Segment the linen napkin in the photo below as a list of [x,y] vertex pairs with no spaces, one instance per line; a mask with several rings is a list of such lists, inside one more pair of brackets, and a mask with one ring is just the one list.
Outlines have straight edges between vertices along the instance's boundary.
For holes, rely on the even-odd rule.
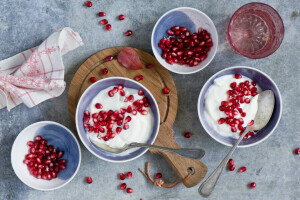
[[32,107],[48,99],[56,97],[62,94],[65,88],[66,84],[64,80],[64,65],[62,59],[62,55],[84,44],[79,34],[74,32],[71,28],[67,27],[53,33],[39,46],[20,53],[7,59],[0,61],[0,109],[6,107],[9,111],[16,106],[22,103],[29,107]]

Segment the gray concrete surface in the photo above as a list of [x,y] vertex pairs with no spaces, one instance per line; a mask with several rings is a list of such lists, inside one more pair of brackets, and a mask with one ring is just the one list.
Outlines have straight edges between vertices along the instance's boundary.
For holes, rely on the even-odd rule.
[[[242,65],[254,67],[263,71],[270,75],[277,84],[281,92],[284,104],[282,119],[274,134],[267,140],[256,146],[236,151],[233,156],[237,168],[244,165],[249,168],[245,174],[234,172],[225,171],[210,199],[234,199],[238,200],[259,199],[300,199],[300,172],[298,168],[300,164],[300,156],[294,156],[293,151],[296,147],[300,147],[300,134],[298,126],[300,109],[298,101],[300,94],[299,86],[300,72],[299,60],[300,38],[300,16],[292,18],[292,11],[300,11],[300,2],[296,0],[269,0],[263,1],[274,7],[282,16],[285,26],[285,38],[279,50],[269,57],[258,60],[251,60],[234,53],[229,47],[225,39],[225,28],[233,12],[248,1],[230,0],[204,0],[200,1],[190,0],[154,1],[116,0],[94,0],[92,9],[83,6],[84,0],[12,0],[0,2],[0,60],[4,59],[22,51],[40,44],[44,39],[54,31],[66,26],[70,26],[81,35],[85,45],[68,54],[64,58],[66,70],[66,79],[68,86],[79,65],[92,54],[104,48],[123,45],[136,47],[151,52],[150,37],[152,29],[156,21],[162,14],[171,9],[182,6],[194,7],[206,13],[215,22],[219,35],[219,49],[212,63],[204,70],[192,75],[180,75],[172,73],[178,91],[179,101],[178,113],[174,127],[177,142],[184,147],[200,147],[205,149],[207,153],[203,161],[208,167],[209,174],[224,156],[229,149],[213,140],[203,129],[198,119],[196,108],[198,95],[203,85],[210,76],[220,70],[231,66]],[[109,163],[96,158],[82,146],[82,161],[80,169],[76,177],[67,186],[55,191],[43,192],[32,189],[23,184],[14,174],[10,161],[10,151],[15,138],[22,129],[35,122],[43,120],[51,120],[61,123],[74,131],[67,110],[67,88],[61,96],[47,101],[31,109],[21,105],[9,112],[5,109],[0,110],[0,199],[110,199],[141,199],[146,200],[157,199],[188,200],[201,199],[197,192],[198,186],[189,189],[181,185],[173,189],[157,188],[150,184],[138,171],[137,167],[144,167],[145,161],[150,161],[152,165],[151,172],[162,172],[166,181],[172,181],[175,175],[162,157],[148,153],[134,161],[122,164]],[[118,172],[133,171],[133,178],[125,182],[135,191],[131,195],[118,189],[121,182],[117,177]],[[95,15],[100,11],[106,11],[108,20],[112,23],[112,30],[108,33],[98,24],[99,18]],[[87,176],[92,176],[94,180],[93,184],[87,185],[83,179]],[[131,37],[126,37],[122,34],[128,29],[132,29],[135,34]],[[193,133],[192,139],[186,139],[182,135],[186,130]],[[122,23],[116,19],[119,14],[124,14],[128,17]],[[251,190],[246,186],[254,180],[257,184],[256,189]]]

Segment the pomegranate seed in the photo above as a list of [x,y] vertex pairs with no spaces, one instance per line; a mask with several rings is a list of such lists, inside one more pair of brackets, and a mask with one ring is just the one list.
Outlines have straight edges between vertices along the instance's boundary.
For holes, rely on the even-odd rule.
[[242,77],[242,75],[237,73],[235,75],[236,80],[237,79],[241,79]]
[[246,170],[246,166],[245,168],[244,166],[240,168],[239,171],[241,173],[245,172]]
[[87,177],[86,180],[87,183],[90,184],[92,183],[92,178],[91,177]]
[[139,112],[143,115],[147,115],[149,113],[145,110],[142,110]]
[[127,172],[126,177],[128,178],[132,178],[132,172]]
[[108,20],[106,19],[102,19],[100,22],[100,24],[104,25],[108,24]]
[[120,90],[119,92],[121,96],[125,96],[125,91],[124,90]]
[[252,126],[254,124],[254,120],[250,120],[252,121],[248,123],[248,126]]
[[102,74],[105,75],[108,73],[108,69],[106,68],[105,67],[102,71]]
[[128,123],[124,123],[123,128],[125,130],[127,130],[129,127]]
[[35,137],[36,142],[37,141],[41,141],[42,139],[42,137],[38,135],[38,136]]
[[222,124],[226,121],[225,120],[224,118],[220,118],[218,121],[218,124]]
[[106,30],[109,31],[111,30],[111,25],[109,24],[106,25]]
[[112,97],[114,96],[114,94],[113,90],[110,90],[108,93],[109,96]]
[[143,79],[143,76],[141,75],[139,75],[134,78],[136,79],[134,80],[139,81]]
[[241,112],[243,113],[240,113],[242,117],[246,117],[246,113],[245,112]]
[[85,3],[87,7],[92,7],[92,2],[90,1],[86,1],[86,3]]
[[134,109],[131,113],[132,115],[136,115],[137,113],[136,109],[135,111]]
[[252,182],[248,185],[253,189],[256,187],[256,183],[254,182]]
[[231,126],[231,130],[232,132],[236,132],[237,130],[238,129],[234,126],[235,127]]
[[230,165],[229,168],[230,171],[234,171],[235,170],[235,166],[234,165]]
[[125,19],[125,15],[121,14],[119,17],[119,20],[124,20]]
[[103,17],[106,16],[106,13],[104,12],[100,12],[98,13],[99,17]]
[[186,132],[184,135],[184,137],[189,138],[191,137],[191,133],[190,132]]
[[148,64],[146,67],[146,68],[151,69],[153,66],[153,64]]
[[163,89],[163,93],[165,94],[169,94],[169,92],[170,92],[168,88],[167,87]]
[[111,56],[108,56],[104,59],[108,62],[109,61],[111,61],[113,60],[113,56],[109,55]]
[[97,109],[102,109],[103,107],[100,103],[96,103],[95,106]]
[[131,188],[127,188],[127,193],[132,193],[133,191],[133,189]]
[[294,153],[297,155],[299,155],[300,153],[300,148],[296,148],[298,149],[295,149]]
[[254,86],[256,86],[257,83],[254,81],[253,81],[250,83]]
[[121,191],[122,190],[125,190],[127,186],[126,183],[122,183],[120,186]]
[[236,82],[232,82],[230,85],[231,88],[234,89],[236,88],[237,84]]
[[155,178],[155,179],[159,179],[162,178],[162,174],[160,173],[156,173]]
[[144,95],[144,91],[143,90],[139,90],[138,93],[138,95],[143,96]]
[[130,122],[132,118],[129,116],[128,116],[125,118],[125,122]]
[[124,173],[120,173],[119,178],[121,179],[119,180],[124,180],[125,178],[125,174]]
[[234,165],[234,163],[233,159],[229,159],[228,164],[231,165],[229,166]]
[[94,83],[98,81],[97,80],[95,77],[91,77],[90,80],[93,84]]
[[121,127],[117,127],[116,129],[116,133],[119,134],[122,130],[122,128]]
[[128,30],[125,32],[125,36],[131,36],[132,35],[132,31],[130,30]]

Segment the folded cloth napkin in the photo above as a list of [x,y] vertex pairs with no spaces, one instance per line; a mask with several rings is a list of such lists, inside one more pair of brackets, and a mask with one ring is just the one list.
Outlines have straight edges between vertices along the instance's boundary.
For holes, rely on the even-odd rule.
[[50,98],[56,97],[62,94],[65,88],[66,84],[64,80],[64,67],[62,59],[62,55],[84,44],[83,43],[81,38],[78,33],[74,32],[71,28],[67,27],[55,32],[46,39],[40,46],[30,49],[4,60],[0,61],[0,109],[5,107],[9,110],[22,103],[29,107],[32,107]]

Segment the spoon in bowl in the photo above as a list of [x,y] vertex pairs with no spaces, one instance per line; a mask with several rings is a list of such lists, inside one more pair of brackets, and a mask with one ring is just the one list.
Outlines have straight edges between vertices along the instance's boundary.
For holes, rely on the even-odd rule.
[[270,90],[266,90],[266,91],[261,92],[258,97],[258,109],[254,119],[255,124],[248,126],[250,125],[248,125],[237,141],[226,156],[219,165],[212,173],[200,186],[198,190],[198,191],[202,196],[207,197],[209,196],[215,187],[222,172],[228,161],[232,155],[234,151],[238,145],[244,137],[249,131],[258,130],[259,130],[265,127],[269,121],[272,115],[275,103],[274,93]]
[[[200,159],[205,155],[205,151],[203,149],[191,148],[181,148],[177,149],[164,147],[161,146],[151,145],[144,143],[131,143],[127,145],[126,144],[123,148],[117,149],[102,149],[101,147],[102,150],[107,151],[113,153],[120,153],[126,151],[127,149],[139,147],[143,147],[156,149],[164,151],[172,152],[184,157],[186,157],[194,159]],[[96,147],[96,144],[95,145]]]

